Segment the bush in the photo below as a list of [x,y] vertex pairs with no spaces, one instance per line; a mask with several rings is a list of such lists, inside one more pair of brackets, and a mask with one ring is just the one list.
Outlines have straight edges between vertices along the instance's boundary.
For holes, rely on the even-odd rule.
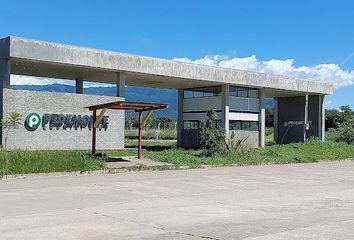
[[350,117],[352,118],[346,119],[348,120],[340,124],[336,132],[336,140],[345,142],[349,144],[353,144],[354,142],[354,117]]
[[265,132],[265,136],[271,136],[273,133],[273,128],[266,127]]
[[217,127],[216,116],[216,112],[213,110],[208,110],[207,113],[207,118],[201,122],[201,127],[199,131],[199,140],[200,146],[203,150],[203,154],[207,156],[213,155],[215,153],[219,153],[224,151],[225,149],[225,130]]
[[331,129],[331,128],[336,129],[342,124],[346,122],[348,118],[354,117],[354,110],[351,109],[350,106],[346,105],[348,106],[342,106],[341,105],[340,110],[334,109],[330,109],[326,110],[325,117],[325,124],[326,130]]
[[238,138],[232,133],[230,137],[226,139],[226,147],[229,152],[235,152],[241,154],[246,154],[250,152],[251,148],[246,142],[248,138],[249,137],[243,138]]

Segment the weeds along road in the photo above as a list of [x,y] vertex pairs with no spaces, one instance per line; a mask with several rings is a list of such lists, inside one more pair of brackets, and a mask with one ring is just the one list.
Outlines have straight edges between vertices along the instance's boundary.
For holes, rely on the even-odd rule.
[[189,170],[153,172],[135,172],[120,174],[87,175],[79,176],[56,176],[21,179],[0,180],[0,239],[121,239],[309,239],[354,239],[354,161],[302,164],[236,167],[213,168]]

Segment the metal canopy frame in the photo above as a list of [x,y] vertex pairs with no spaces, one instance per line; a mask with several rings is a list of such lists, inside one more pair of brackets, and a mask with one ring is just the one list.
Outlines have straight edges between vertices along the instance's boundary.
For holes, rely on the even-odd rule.
[[[92,123],[93,121],[92,132],[92,155],[96,154],[96,130],[99,126],[100,121],[101,121],[107,109],[124,110],[134,110],[135,112],[139,112],[139,126],[138,149],[138,159],[142,159],[142,129],[152,114],[154,110],[163,109],[167,108],[168,104],[157,103],[135,102],[117,101],[113,102],[95,105],[87,107],[91,111],[93,112],[93,118]],[[143,111],[149,112],[143,117]],[[101,110],[101,111],[97,117],[97,110]]]

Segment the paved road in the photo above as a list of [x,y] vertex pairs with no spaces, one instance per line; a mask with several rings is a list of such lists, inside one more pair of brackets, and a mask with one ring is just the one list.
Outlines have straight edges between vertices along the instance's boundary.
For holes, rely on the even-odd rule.
[[66,239],[170,239],[246,239],[250,240],[305,239],[354,239],[354,161],[309,164],[216,168],[174,171],[123,173],[125,174],[45,177],[26,179],[10,179],[0,181],[0,239]]

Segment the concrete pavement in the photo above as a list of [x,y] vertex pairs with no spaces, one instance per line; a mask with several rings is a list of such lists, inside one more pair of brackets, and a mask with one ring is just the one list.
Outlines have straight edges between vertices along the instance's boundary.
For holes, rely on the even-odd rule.
[[340,162],[325,162],[309,164],[231,167],[173,171],[149,172],[137,172],[117,174],[42,177],[26,179],[10,179],[0,181],[0,239],[115,239],[245,239],[249,240],[282,239],[354,239],[354,160]]

